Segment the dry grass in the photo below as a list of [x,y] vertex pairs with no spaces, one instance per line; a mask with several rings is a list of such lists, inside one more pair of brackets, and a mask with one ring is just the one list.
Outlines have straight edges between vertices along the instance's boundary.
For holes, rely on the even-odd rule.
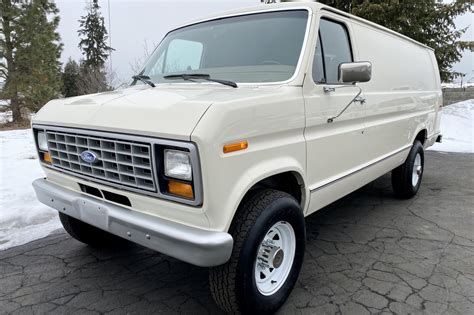
[[31,128],[31,122],[28,120],[20,120],[22,121],[9,122],[4,124],[0,124],[0,131],[18,130],[21,129],[27,129]]

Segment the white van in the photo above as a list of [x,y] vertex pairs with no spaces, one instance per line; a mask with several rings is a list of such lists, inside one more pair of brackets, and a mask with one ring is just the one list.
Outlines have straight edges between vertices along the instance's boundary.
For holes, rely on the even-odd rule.
[[442,95],[437,64],[433,51],[422,44],[377,25],[318,3],[281,3],[235,11],[198,21],[169,32],[129,88],[112,92],[51,101],[34,117],[33,126],[38,152],[47,177],[34,182],[38,200],[58,210],[65,229],[73,238],[96,247],[126,239],[192,264],[210,268],[210,285],[213,296],[222,309],[229,312],[274,313],[285,301],[297,280],[305,250],[305,217],[391,171],[394,191],[401,198],[412,198],[419,189],[423,174],[424,150],[440,138],[439,124]]

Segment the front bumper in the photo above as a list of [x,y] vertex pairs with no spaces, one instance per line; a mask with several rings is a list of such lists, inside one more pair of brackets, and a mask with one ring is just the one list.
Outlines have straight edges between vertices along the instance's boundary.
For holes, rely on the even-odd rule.
[[230,257],[233,245],[233,238],[229,233],[203,230],[183,225],[156,217],[130,210],[124,207],[90,197],[70,190],[49,182],[45,179],[37,179],[33,184],[38,200],[44,204],[72,217],[118,236],[175,258],[198,266],[207,267],[217,266],[226,263]]

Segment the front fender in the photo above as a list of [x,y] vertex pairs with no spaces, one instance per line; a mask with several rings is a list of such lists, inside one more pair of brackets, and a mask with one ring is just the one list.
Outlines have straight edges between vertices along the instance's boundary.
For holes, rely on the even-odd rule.
[[305,213],[309,202],[309,190],[304,181],[304,168],[296,159],[289,157],[278,157],[255,164],[244,173],[235,184],[235,185],[232,191],[229,195],[227,208],[232,209],[229,214],[232,219],[228,221],[225,231],[227,232],[238,208],[246,194],[258,183],[265,179],[282,173],[290,172],[297,173],[298,181],[302,183],[303,188],[302,202],[301,206],[304,213]]
[[[227,232],[235,214],[243,198],[254,185],[264,179],[274,175],[290,171],[296,173],[302,182],[305,176],[306,150],[304,140],[298,136],[298,140],[288,138],[283,145],[275,147],[270,146],[265,148],[250,141],[249,149],[240,153],[234,153],[227,155],[221,155],[211,154],[216,150],[201,150],[203,159],[201,164],[203,176],[204,203],[202,209],[208,219],[210,230]],[[304,204],[302,206],[304,210],[307,206],[306,200],[310,199],[303,195]]]
[[[210,229],[218,231],[227,231],[231,223],[236,210],[245,195],[254,184],[267,177],[283,172],[294,171],[304,178],[306,163],[306,144],[304,136],[305,120],[305,110],[300,87],[277,86],[273,87],[251,88],[242,87],[236,90],[230,90],[220,102],[212,105],[195,128],[190,138],[199,148],[202,173],[204,201],[203,210],[209,221]],[[222,151],[225,144],[237,143],[244,140],[248,142],[248,149],[226,154]]]

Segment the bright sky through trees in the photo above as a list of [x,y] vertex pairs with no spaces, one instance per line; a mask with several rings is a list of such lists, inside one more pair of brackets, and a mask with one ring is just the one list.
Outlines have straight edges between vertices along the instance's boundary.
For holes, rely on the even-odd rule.
[[[110,0],[111,5],[112,47],[116,49],[113,53],[114,69],[121,80],[127,81],[133,73],[130,66],[137,59],[143,56],[143,47],[146,40],[149,51],[160,41],[167,32],[175,27],[190,21],[216,13],[235,8],[246,7],[259,4],[261,0],[236,0],[232,1],[212,0],[137,0],[133,1],[117,0]],[[69,57],[79,59],[81,55],[77,47],[79,40],[77,36],[78,20],[84,13],[85,2],[81,0],[57,0],[56,2],[61,13],[61,22],[59,28],[64,46],[62,61],[65,63]],[[468,73],[467,78],[474,76],[474,53],[465,51],[463,60],[455,66],[455,70]],[[473,24],[472,13],[458,18],[458,27],[465,27]],[[108,6],[106,0],[100,0],[103,15],[106,19],[106,26],[108,26]],[[474,40],[474,29],[472,26],[464,36],[463,40]]]

